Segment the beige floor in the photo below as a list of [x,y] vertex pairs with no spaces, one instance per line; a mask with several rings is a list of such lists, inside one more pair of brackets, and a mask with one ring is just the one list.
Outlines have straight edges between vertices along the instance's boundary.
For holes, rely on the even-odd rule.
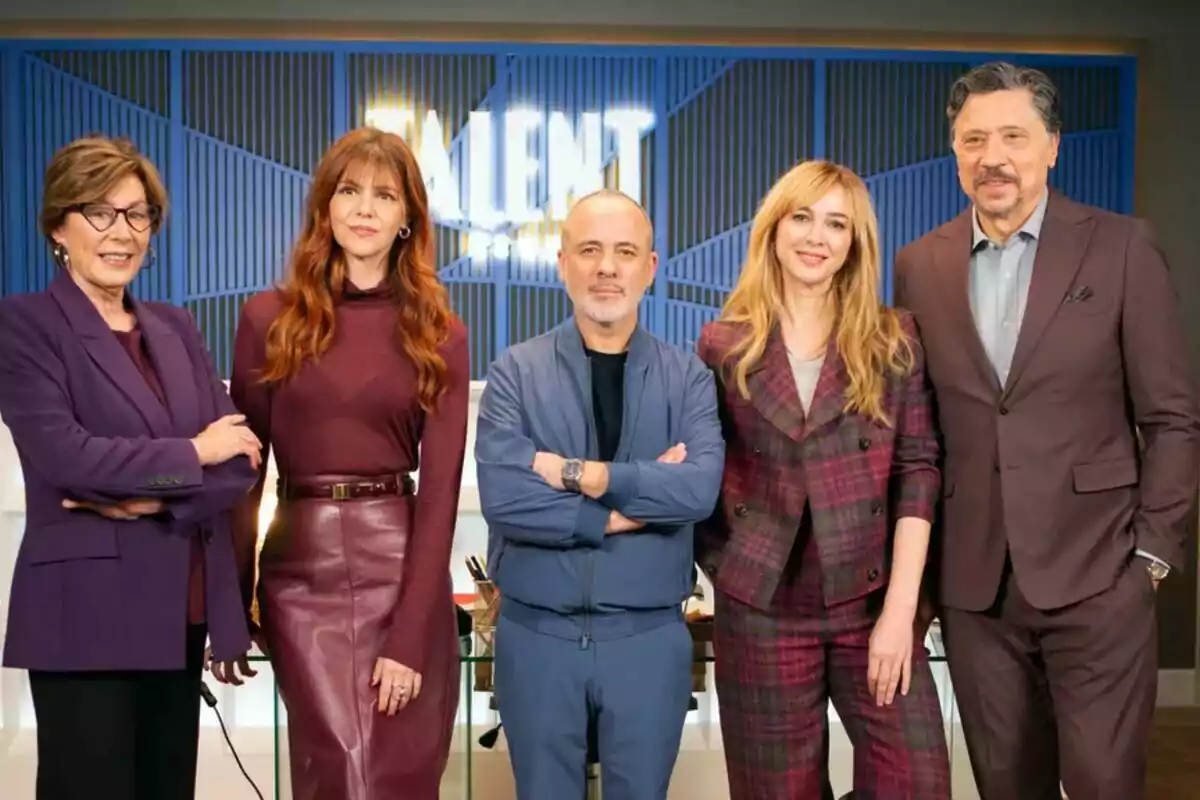
[[[694,724],[687,727],[668,800],[722,800],[728,797],[719,731],[714,726]],[[197,800],[254,800],[255,794],[239,771],[218,729],[205,728],[202,737]],[[0,733],[0,796],[6,800],[33,800],[37,759],[33,733],[27,729],[16,735]],[[489,752],[473,745],[471,768],[474,800],[516,800],[512,777],[502,736],[495,749]],[[269,728],[235,730],[233,738],[245,767],[268,800],[273,796],[272,738]],[[838,726],[834,725],[830,776],[839,795],[850,790],[852,759],[849,745]],[[455,800],[466,799],[466,758],[461,735],[442,785],[441,797]],[[954,800],[977,800],[959,733],[955,737]],[[280,798],[290,798],[284,773]],[[483,730],[473,727],[473,739]]]

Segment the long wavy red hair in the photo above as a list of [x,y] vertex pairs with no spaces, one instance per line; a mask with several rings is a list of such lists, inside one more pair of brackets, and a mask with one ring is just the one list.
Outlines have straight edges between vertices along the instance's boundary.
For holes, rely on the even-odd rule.
[[265,366],[261,378],[262,382],[282,382],[296,373],[306,359],[317,359],[328,349],[335,332],[334,303],[341,295],[348,271],[332,232],[329,209],[336,188],[348,169],[362,165],[390,171],[403,193],[411,235],[405,239],[397,238],[388,255],[386,281],[390,282],[397,304],[397,338],[400,345],[416,365],[418,376],[417,397],[423,410],[432,411],[444,389],[447,366],[438,349],[447,340],[454,317],[446,290],[437,276],[433,254],[433,233],[426,192],[419,166],[408,145],[397,135],[364,126],[345,135],[333,145],[318,164],[307,199],[304,228],[294,247],[287,278],[280,288],[285,298],[284,309],[268,330]]

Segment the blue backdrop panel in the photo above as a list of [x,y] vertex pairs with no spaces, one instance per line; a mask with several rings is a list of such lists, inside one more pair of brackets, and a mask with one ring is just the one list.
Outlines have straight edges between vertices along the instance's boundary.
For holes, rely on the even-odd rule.
[[671,340],[690,346],[704,324],[713,318],[735,280],[745,255],[751,221],[759,202],[777,178],[799,160],[820,154],[814,139],[815,116],[814,65],[811,59],[729,59],[714,69],[708,57],[672,58],[666,63],[669,74],[694,77],[667,110],[668,145],[665,159],[670,189],[664,217],[657,222],[666,229],[667,312],[662,330]]
[[[43,286],[56,268],[36,222],[42,196],[43,169],[55,151],[72,140],[97,131],[131,138],[163,171],[169,169],[169,123],[164,114],[168,83],[167,54],[154,51],[131,53],[107,52],[33,52],[18,63],[18,70],[24,91],[18,118],[6,120],[6,125],[20,125],[23,148],[19,156],[23,170],[12,178],[21,180],[23,190],[10,195],[27,222],[13,234],[25,237],[24,251],[29,256],[23,265],[6,261],[6,269],[24,273],[13,277],[29,289]],[[171,298],[171,274],[165,269],[146,269],[140,274],[133,287],[140,296],[157,299]],[[152,243],[157,257],[168,252],[174,228],[168,227]]]
[[173,206],[165,231],[154,239],[156,258],[134,285],[139,296],[171,301],[193,311],[223,372],[229,370],[232,338],[241,303],[281,278],[302,218],[312,169],[332,141],[355,126],[370,124],[395,130],[409,140],[422,165],[435,216],[437,265],[456,309],[470,328],[473,376],[480,379],[501,349],[548,329],[571,313],[554,264],[561,222],[571,198],[600,185],[629,190],[644,204],[654,223],[660,269],[642,307],[642,319],[656,334],[690,347],[703,324],[716,316],[742,265],[752,217],[768,187],[797,160],[826,157],[852,166],[868,182],[880,220],[884,260],[883,293],[891,297],[891,265],[899,248],[963,210],[944,107],[952,80],[972,66],[997,56],[1042,67],[1062,90],[1064,137],[1051,184],[1081,201],[1124,212],[1131,211],[1136,64],[1132,58],[822,49],[294,42],[0,41],[0,252],[4,292],[42,289],[55,269],[36,224],[45,165],[56,148],[90,131],[130,137],[160,166]]

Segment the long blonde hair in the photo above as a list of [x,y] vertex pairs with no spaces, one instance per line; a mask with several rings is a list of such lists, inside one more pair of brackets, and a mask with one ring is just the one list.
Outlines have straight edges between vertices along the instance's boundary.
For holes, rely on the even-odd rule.
[[783,273],[774,248],[778,222],[801,207],[810,207],[837,186],[844,190],[850,206],[852,242],[845,264],[835,275],[831,290],[837,320],[834,332],[837,350],[846,366],[849,379],[845,411],[861,413],[890,426],[891,422],[884,410],[883,395],[888,374],[906,374],[914,364],[913,344],[901,328],[897,313],[881,304],[878,288],[881,274],[877,222],[868,190],[862,180],[850,169],[827,161],[808,161],[799,163],[779,179],[765,197],[753,221],[748,252],[739,277],[722,310],[721,320],[745,325],[749,330],[726,356],[737,361],[732,372],[741,397],[749,399],[747,375],[761,359],[783,309]]

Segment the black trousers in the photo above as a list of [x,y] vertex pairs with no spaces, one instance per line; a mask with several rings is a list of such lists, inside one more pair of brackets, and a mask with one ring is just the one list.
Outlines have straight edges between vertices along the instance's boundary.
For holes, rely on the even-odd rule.
[[205,626],[188,626],[186,669],[174,671],[66,672],[31,671],[30,679],[37,724],[38,762],[36,800],[194,800],[200,705],[199,691],[207,633]]

